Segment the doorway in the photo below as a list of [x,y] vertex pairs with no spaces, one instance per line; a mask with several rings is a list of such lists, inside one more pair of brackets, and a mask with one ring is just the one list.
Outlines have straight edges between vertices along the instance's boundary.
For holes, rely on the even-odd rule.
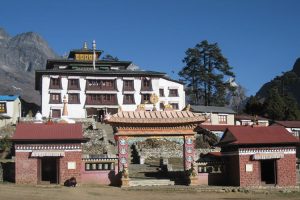
[[58,158],[54,157],[43,157],[41,160],[41,181],[44,182],[48,182],[51,184],[58,184]]
[[106,114],[105,110],[102,109],[97,111],[97,116],[98,120],[97,121],[102,123],[104,120],[105,114]]
[[276,161],[272,159],[273,160],[261,160],[261,180],[262,184],[271,184],[275,185],[276,183]]

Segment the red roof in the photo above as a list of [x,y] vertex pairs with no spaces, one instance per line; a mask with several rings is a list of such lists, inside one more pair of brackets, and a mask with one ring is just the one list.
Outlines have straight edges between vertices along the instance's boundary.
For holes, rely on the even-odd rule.
[[300,128],[300,121],[277,121],[272,125],[274,126],[279,125],[283,126],[287,128]]
[[19,123],[16,128],[16,130],[12,138],[12,140],[31,140],[29,141],[36,140],[85,140],[83,136],[82,128],[82,124],[78,123],[74,124],[63,124],[57,123],[47,124],[25,123]]
[[246,115],[236,115],[235,118],[235,120],[253,120],[251,121],[256,120],[267,120],[269,119],[258,116],[254,117],[256,116]]
[[[197,128],[199,127],[203,129],[205,129],[211,131],[220,131],[225,132],[226,129],[230,127],[232,127],[235,125],[202,125],[202,124],[197,127]],[[197,130],[198,132],[198,129]]]
[[258,127],[246,126],[236,126],[232,127],[229,127],[221,139],[219,143],[221,146],[224,145],[251,145],[256,144],[254,145],[265,144],[295,144],[299,143],[299,140],[297,139],[283,127],[281,126]]

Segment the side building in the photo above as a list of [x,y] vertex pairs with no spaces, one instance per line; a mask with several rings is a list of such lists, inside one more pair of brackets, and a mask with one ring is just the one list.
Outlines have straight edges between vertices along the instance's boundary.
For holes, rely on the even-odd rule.
[[81,118],[96,117],[100,122],[106,113],[115,114],[120,108],[124,111],[132,111],[136,110],[138,105],[144,106],[146,110],[163,110],[165,105],[171,105],[174,110],[182,110],[185,106],[185,96],[184,85],[177,81],[171,79],[164,73],[152,71],[132,70],[133,65],[130,61],[102,60],[100,58],[102,51],[98,50],[88,49],[86,43],[82,49],[70,51],[69,55],[67,59],[63,59],[47,60],[46,70],[36,70],[35,88],[40,91],[42,98],[42,116],[45,117],[51,116],[58,119],[61,115],[63,106],[62,100],[63,96],[67,96],[69,107],[69,114],[70,118]]
[[19,96],[11,95],[0,95],[0,127],[2,127],[8,124],[16,124],[19,119],[21,116],[21,102],[19,98]]

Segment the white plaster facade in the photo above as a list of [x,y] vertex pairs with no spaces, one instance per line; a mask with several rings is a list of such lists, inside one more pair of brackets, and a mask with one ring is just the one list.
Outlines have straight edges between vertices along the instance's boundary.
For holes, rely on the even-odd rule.
[[[13,100],[0,100],[0,103],[4,103],[6,107],[6,112],[4,112],[0,113],[3,117],[3,119],[0,118],[0,127],[2,127],[8,124],[16,124],[18,120],[21,116],[21,103],[19,98],[17,97]],[[5,119],[7,117],[10,119]]]
[[[234,125],[234,114],[222,113],[206,113],[206,115],[208,119],[208,120],[203,123],[203,124],[210,125]],[[222,122],[220,119],[222,119],[220,118],[226,119],[226,120]]]
[[[87,116],[86,108],[95,108],[99,109],[106,108],[119,108],[120,105],[123,111],[132,111],[136,110],[138,105],[141,104],[141,94],[147,93],[151,94],[155,93],[159,97],[159,89],[164,89],[164,96],[159,98],[159,100],[156,105],[156,109],[160,111],[160,103],[166,104],[170,104],[174,103],[178,104],[178,110],[182,110],[185,106],[185,96],[184,85],[176,81],[173,81],[167,78],[161,77],[151,77],[152,87],[153,91],[141,91],[141,77],[136,76],[136,77],[109,76],[101,77],[103,76],[80,76],[52,75],[43,75],[41,80],[42,110],[42,116],[47,117],[51,114],[50,112],[54,109],[62,111],[63,107],[62,100],[65,95],[67,98],[69,93],[78,93],[80,98],[80,104],[68,104],[68,112],[70,118],[86,118]],[[88,93],[93,94],[117,94],[117,105],[86,105],[86,97]],[[116,80],[116,91],[86,91],[86,84],[88,79],[111,80]],[[80,90],[68,90],[68,79],[79,79]],[[62,89],[49,89],[50,85],[50,78],[60,78]],[[123,80],[134,80],[134,91],[123,91]],[[61,104],[50,104],[50,93],[59,93],[61,97]],[[135,104],[123,104],[123,94],[134,94]],[[169,89],[177,89],[179,95],[175,97],[169,97]],[[145,104],[146,110],[153,110],[153,105],[151,104]]]

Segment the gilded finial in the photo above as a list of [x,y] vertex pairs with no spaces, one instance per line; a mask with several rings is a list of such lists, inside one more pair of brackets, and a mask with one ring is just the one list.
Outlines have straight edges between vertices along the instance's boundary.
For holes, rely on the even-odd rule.
[[189,103],[187,106],[186,104],[186,108],[185,106],[184,111],[190,111],[191,106],[190,105]]
[[173,109],[172,105],[168,104],[165,104],[164,107],[164,111],[172,111]]

